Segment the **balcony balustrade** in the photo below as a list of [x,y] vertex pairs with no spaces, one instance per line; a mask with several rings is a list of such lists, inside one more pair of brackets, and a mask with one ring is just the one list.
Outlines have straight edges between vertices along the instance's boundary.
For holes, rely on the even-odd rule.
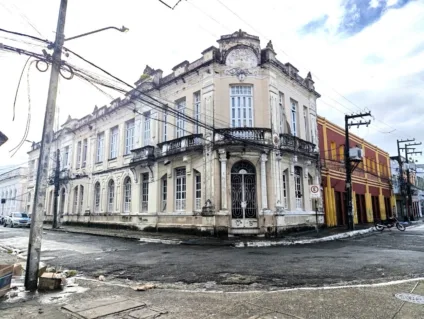
[[131,151],[133,154],[133,156],[131,160],[131,163],[137,163],[145,161],[153,160],[155,156],[154,154],[155,148],[154,146],[145,146],[140,148],[132,150]]
[[318,157],[318,152],[315,144],[301,139],[298,137],[289,134],[283,133],[285,134],[280,134],[280,148],[281,150],[310,157]]
[[259,144],[270,145],[272,144],[272,133],[271,129],[265,128],[255,128],[240,127],[236,128],[223,128],[215,130],[215,143],[220,144],[243,144],[244,141],[249,141],[254,142]]
[[171,155],[188,151],[203,149],[203,134],[192,134],[161,143],[158,143],[158,151],[157,156],[164,156]]

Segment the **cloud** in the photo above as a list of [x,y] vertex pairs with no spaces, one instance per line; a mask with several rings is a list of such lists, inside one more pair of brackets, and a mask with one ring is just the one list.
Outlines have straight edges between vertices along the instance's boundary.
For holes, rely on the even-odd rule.
[[350,36],[360,32],[365,28],[379,21],[384,14],[390,9],[399,9],[406,5],[411,0],[400,0],[396,1],[380,0],[346,0],[343,5],[344,7],[345,13],[339,27],[339,32]]
[[421,43],[414,47],[406,56],[407,57],[412,57],[417,55],[421,53],[422,52],[424,52],[424,42],[421,42]]
[[322,16],[317,18],[309,22],[300,28],[299,32],[300,34],[304,34],[313,33],[323,28],[325,25],[329,17],[327,16],[329,15],[324,15]]
[[367,64],[379,64],[384,62],[384,58],[381,57],[374,54],[370,54],[364,58],[364,62]]

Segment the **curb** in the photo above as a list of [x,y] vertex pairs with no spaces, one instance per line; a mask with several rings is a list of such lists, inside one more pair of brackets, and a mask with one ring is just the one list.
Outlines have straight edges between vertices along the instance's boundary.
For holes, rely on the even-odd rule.
[[[312,244],[350,238],[361,236],[375,232],[375,227],[354,231],[318,238],[311,238],[296,240],[281,240],[249,241],[210,241],[201,238],[197,239],[189,239],[183,240],[166,238],[162,239],[161,238],[141,237],[135,234],[123,235],[122,234],[94,233],[82,231],[63,228],[59,229],[43,228],[43,230],[47,231],[84,234],[103,237],[107,237],[128,239],[137,240],[142,243],[150,243],[172,245],[203,246],[227,247],[244,248],[263,247],[286,246]],[[408,227],[413,227],[416,225],[412,225]]]
[[251,242],[253,241],[247,242],[240,242],[235,245],[236,248],[255,247],[262,247],[285,246],[310,244],[322,242],[326,242],[331,241],[348,238],[351,238],[359,236],[370,233],[375,232],[375,228],[372,227],[367,229],[348,232],[335,235],[328,236],[320,238],[298,240],[288,241],[273,241]]

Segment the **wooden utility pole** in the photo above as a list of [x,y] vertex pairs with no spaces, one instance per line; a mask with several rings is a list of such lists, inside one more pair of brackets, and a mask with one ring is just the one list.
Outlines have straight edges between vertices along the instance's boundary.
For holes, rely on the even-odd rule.
[[407,180],[406,187],[407,199],[407,203],[408,221],[410,221],[412,216],[412,220],[414,220],[414,218],[412,210],[412,196],[410,180],[410,178],[409,157],[407,156],[414,154],[422,154],[422,152],[414,152],[416,151],[409,152],[408,149],[411,150],[410,146],[420,145],[422,144],[420,141],[419,143],[415,143],[405,144],[405,161],[407,165],[408,163],[407,172]]
[[25,281],[25,288],[30,291],[36,291],[38,284],[38,276],[41,247],[42,233],[45,205],[45,199],[48,175],[48,167],[51,147],[54,135],[53,127],[54,123],[59,74],[61,63],[62,48],[64,41],[64,33],[67,5],[68,0],[61,0],[55,40],[52,58],[51,71],[47,101],[44,122],[37,173],[34,196],[34,203],[32,211],[31,227],[29,239]]
[[353,206],[352,199],[352,168],[351,161],[349,153],[350,146],[349,131],[350,126],[358,126],[364,125],[368,126],[370,123],[370,121],[366,122],[349,122],[349,120],[356,118],[367,116],[371,116],[370,112],[367,113],[363,113],[351,115],[345,115],[345,149],[344,156],[346,175],[346,182],[345,186],[346,192],[346,198],[345,207],[347,216],[348,226],[348,230],[354,230]]
[[410,219],[409,214],[406,212],[408,211],[407,206],[406,195],[404,178],[403,173],[403,163],[401,155],[401,149],[400,144],[402,143],[406,143],[415,141],[415,138],[411,139],[401,140],[397,140],[398,157],[399,171],[400,191],[402,199],[401,212],[402,216],[403,216],[405,221],[409,221]]

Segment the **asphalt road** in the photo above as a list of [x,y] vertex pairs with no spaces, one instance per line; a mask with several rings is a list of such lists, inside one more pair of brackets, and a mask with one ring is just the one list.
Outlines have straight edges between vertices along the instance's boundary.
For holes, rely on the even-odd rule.
[[[298,246],[259,248],[243,248],[171,245],[142,243],[132,240],[48,231],[43,234],[42,260],[51,265],[77,270],[87,277],[105,276],[107,280],[115,279],[158,282],[163,286],[191,288],[222,289],[227,290],[278,289],[284,287],[307,286],[318,286],[334,284],[381,282],[391,280],[418,277],[424,277],[424,225],[408,228],[404,233],[396,230],[386,231],[361,238]],[[27,249],[29,229],[13,229],[0,227],[0,246],[8,246],[23,250]]]

